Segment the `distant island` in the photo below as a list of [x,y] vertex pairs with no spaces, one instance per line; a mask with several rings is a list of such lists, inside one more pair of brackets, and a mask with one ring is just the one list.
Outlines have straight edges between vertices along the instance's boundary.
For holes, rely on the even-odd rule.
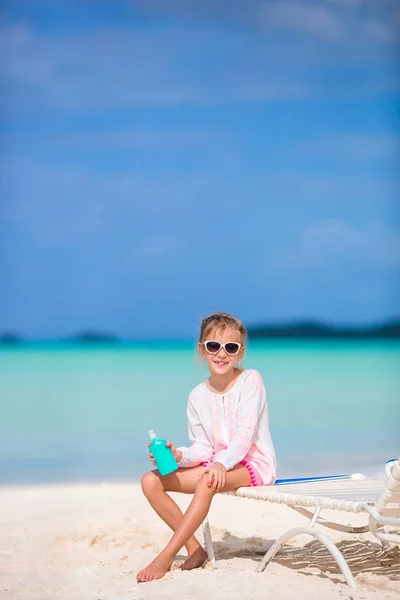
[[1,333],[0,336],[0,346],[1,344],[10,345],[18,344],[24,341],[22,337],[19,333],[8,331]]
[[331,325],[315,322],[301,322],[289,324],[263,325],[248,327],[248,333],[250,338],[312,339],[400,339],[400,320],[397,321],[390,321],[376,325],[364,326],[341,326]]
[[[63,342],[69,342],[79,344],[107,344],[114,343],[121,341],[116,335],[98,331],[87,330],[87,331],[80,332],[72,336],[65,338],[60,338],[51,340],[52,343]],[[5,332],[0,335],[0,345],[18,345],[31,342],[32,340],[24,338],[22,335],[11,332]],[[34,342],[40,342],[45,340],[37,339]]]
[[77,334],[68,339],[73,342],[88,344],[94,343],[95,344],[100,343],[104,343],[106,344],[118,342],[119,340],[118,336],[105,332],[94,331],[88,330],[89,331],[84,331]]
[[[374,325],[344,326],[330,325],[318,322],[308,321],[280,324],[263,324],[248,327],[249,339],[312,339],[316,340],[333,339],[341,339],[348,340],[353,339],[368,340],[379,339],[396,340],[400,339],[400,320],[394,320]],[[86,345],[92,345],[102,344],[107,345],[135,341],[123,339],[111,333],[92,330],[87,330],[66,338],[51,340],[52,343],[63,342]],[[0,336],[0,345],[14,346],[33,342],[24,338],[21,334],[14,332],[3,332]]]

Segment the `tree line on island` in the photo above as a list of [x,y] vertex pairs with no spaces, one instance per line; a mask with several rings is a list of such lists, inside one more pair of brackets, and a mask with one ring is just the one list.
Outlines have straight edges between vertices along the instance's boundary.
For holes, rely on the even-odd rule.
[[[261,324],[257,326],[248,326],[249,339],[367,339],[400,339],[400,320],[391,320],[380,324],[368,325],[339,326],[310,321],[303,321],[287,324]],[[108,344],[128,341],[110,333],[92,330],[85,330],[70,337],[54,340],[60,342],[68,342],[80,344]],[[18,345],[30,342],[23,335],[13,331],[5,331],[0,336],[0,344],[7,345]]]

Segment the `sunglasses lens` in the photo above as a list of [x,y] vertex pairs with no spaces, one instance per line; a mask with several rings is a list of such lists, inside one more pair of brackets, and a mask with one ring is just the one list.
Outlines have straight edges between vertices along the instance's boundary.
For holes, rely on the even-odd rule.
[[207,352],[212,353],[210,354],[215,354],[220,350],[221,346],[221,344],[217,342],[213,341],[209,341],[205,344]]
[[226,353],[230,355],[234,355],[238,353],[240,347],[239,344],[233,342],[231,343],[227,343],[225,347]]

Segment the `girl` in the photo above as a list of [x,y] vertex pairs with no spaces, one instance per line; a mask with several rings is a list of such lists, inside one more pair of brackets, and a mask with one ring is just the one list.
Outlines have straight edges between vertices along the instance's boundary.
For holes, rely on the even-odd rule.
[[[161,553],[144,569],[137,574],[137,581],[142,582],[162,578],[170,568],[177,553],[185,545],[189,556],[180,568],[187,570],[199,567],[205,562],[207,555],[194,534],[207,515],[214,495],[219,492],[226,492],[243,486],[268,485],[274,483],[276,476],[276,460],[268,425],[266,394],[261,376],[256,370],[241,368],[247,337],[246,329],[239,319],[225,313],[215,313],[202,321],[198,350],[201,357],[205,359],[210,373],[208,380],[195,387],[189,395],[187,411],[191,446],[176,448],[172,442],[167,442],[179,466],[178,471],[162,477],[157,470],[146,473],[141,480],[143,492],[156,512],[174,532],[170,541]],[[167,492],[178,492],[194,494],[192,501],[184,515]],[[155,459],[149,454],[153,464]]]

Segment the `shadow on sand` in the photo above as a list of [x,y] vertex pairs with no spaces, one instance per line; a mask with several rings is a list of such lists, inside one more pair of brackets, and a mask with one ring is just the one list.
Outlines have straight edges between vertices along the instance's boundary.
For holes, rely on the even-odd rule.
[[[367,573],[387,577],[392,581],[400,581],[400,546],[392,546],[384,549],[380,544],[369,541],[342,540],[336,544],[348,563],[354,576],[360,573]],[[340,569],[328,550],[317,540],[312,540],[304,546],[284,546],[272,561],[288,568],[308,574],[316,574],[315,570],[321,571],[321,575],[340,574]],[[213,543],[217,560],[226,560],[239,557],[246,558],[259,562],[275,540],[254,537],[244,538],[234,536],[226,531],[222,531],[222,541]]]

